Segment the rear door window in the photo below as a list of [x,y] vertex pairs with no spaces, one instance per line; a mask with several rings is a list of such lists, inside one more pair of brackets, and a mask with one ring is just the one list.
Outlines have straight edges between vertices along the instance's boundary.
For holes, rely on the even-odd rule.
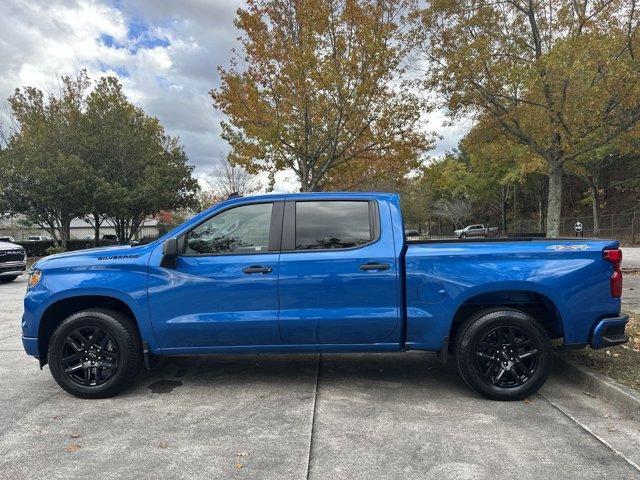
[[374,240],[374,230],[372,226],[370,203],[366,201],[301,201],[296,203],[295,228],[295,250],[304,250],[333,249],[358,247]]

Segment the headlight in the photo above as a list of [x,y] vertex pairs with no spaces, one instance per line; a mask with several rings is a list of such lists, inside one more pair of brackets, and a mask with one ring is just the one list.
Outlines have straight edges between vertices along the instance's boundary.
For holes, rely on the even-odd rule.
[[33,287],[39,283],[42,276],[42,271],[33,269],[29,273],[28,282],[28,286],[29,288]]

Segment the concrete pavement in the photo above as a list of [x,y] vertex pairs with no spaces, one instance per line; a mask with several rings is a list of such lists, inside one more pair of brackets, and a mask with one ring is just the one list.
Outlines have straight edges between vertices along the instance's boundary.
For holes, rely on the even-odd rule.
[[114,398],[92,401],[76,399],[59,389],[47,371],[22,352],[19,337],[21,304],[26,278],[0,286],[0,473],[2,479],[98,478],[347,479],[581,478],[611,478],[640,479],[637,454],[640,450],[640,425],[618,415],[607,407],[554,376],[537,396],[526,402],[496,402],[485,400],[463,384],[451,366],[441,367],[431,355],[421,353],[352,355],[226,356],[162,360],[153,371],[141,374],[134,388]]
[[623,274],[623,293],[622,300],[624,308],[628,311],[630,311],[640,315],[640,274],[627,274]]
[[640,269],[640,247],[622,247],[623,254],[623,258],[622,265],[623,269]]

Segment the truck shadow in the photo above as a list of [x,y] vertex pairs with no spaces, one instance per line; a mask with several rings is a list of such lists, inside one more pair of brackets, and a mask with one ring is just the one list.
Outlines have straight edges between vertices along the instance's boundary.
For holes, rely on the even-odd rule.
[[346,387],[374,388],[379,387],[400,388],[404,386],[437,388],[448,387],[460,388],[464,383],[458,376],[454,365],[450,362],[446,365],[441,365],[433,354],[414,352],[406,353],[313,354],[263,355],[220,355],[189,357],[164,357],[156,359],[151,370],[144,370],[136,384],[145,386],[151,393],[158,394],[170,393],[182,386],[192,389],[271,387],[281,386],[290,388],[299,385],[306,388],[317,381],[322,386],[332,385]]

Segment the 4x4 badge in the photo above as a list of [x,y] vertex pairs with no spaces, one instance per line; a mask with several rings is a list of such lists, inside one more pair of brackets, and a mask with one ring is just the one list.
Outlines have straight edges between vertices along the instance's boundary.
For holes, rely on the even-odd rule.
[[590,246],[587,244],[575,244],[573,245],[550,245],[546,247],[547,250],[562,251],[582,251],[590,249]]

